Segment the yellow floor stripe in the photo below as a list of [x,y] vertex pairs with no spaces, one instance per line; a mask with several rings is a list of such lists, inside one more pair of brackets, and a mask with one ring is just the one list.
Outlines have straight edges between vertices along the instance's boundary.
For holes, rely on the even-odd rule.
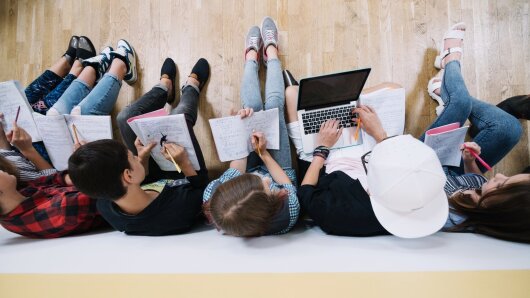
[[485,271],[439,272],[377,273],[306,273],[284,274],[72,274],[0,274],[0,298],[43,297],[167,297],[276,297],[408,297],[530,297],[530,269],[519,271]]

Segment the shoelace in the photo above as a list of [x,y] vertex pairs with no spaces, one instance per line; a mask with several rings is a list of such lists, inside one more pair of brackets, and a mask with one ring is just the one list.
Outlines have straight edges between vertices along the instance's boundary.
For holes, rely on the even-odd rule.
[[265,30],[265,40],[268,42],[275,42],[276,38],[275,35],[275,31],[273,30]]
[[258,49],[259,45],[259,37],[250,37],[249,42],[249,46],[246,48],[250,47],[254,47],[254,48]]

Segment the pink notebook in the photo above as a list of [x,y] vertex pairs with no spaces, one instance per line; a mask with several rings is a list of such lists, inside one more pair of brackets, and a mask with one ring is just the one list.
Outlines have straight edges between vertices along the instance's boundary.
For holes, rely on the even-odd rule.
[[434,135],[451,131],[455,130],[459,128],[460,128],[460,124],[458,122],[454,122],[456,123],[453,123],[431,129],[427,131],[426,132],[427,135]]
[[163,116],[167,116],[168,115],[167,111],[163,108],[147,113],[129,118],[127,121],[127,123],[129,123],[137,119],[148,118]]

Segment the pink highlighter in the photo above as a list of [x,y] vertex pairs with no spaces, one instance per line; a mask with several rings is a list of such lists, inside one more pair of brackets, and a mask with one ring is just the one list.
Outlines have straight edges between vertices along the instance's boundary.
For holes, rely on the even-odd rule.
[[480,158],[478,154],[472,149],[468,147],[464,144],[463,143],[464,149],[466,149],[482,164],[488,171],[492,169],[482,158]]

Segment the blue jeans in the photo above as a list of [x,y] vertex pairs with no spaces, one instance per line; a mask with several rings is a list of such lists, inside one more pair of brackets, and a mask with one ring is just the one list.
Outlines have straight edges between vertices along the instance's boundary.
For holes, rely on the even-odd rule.
[[[434,122],[430,125],[429,129],[457,122],[463,125],[468,118],[471,123],[479,131],[473,140],[481,147],[481,158],[493,167],[496,164],[516,145],[520,138],[522,133],[522,128],[519,121],[514,117],[497,107],[488,103],[479,100],[471,96],[467,89],[461,73],[461,69],[459,61],[455,60],[446,64],[441,89],[441,97],[444,103],[444,110]],[[450,170],[458,174],[464,174],[463,164],[462,161],[460,167],[449,167]],[[486,169],[480,164],[478,164],[481,171],[485,172]],[[419,139],[424,140],[425,132]]]
[[[279,150],[269,150],[272,157],[282,168],[292,168],[292,164],[290,147],[288,134],[284,116],[285,106],[285,99],[284,84],[281,69],[281,62],[277,59],[269,59],[267,66],[267,71],[265,89],[265,103],[263,106],[260,90],[260,84],[258,74],[259,66],[257,62],[252,60],[245,61],[245,64],[240,96],[242,104],[244,108],[252,108],[255,112],[263,110],[278,108],[279,116],[279,129],[280,135]],[[257,160],[255,154],[251,153],[249,157],[248,168],[253,168],[256,164]]]
[[109,115],[111,112],[116,102],[122,83],[114,74],[106,73],[98,83],[92,90],[86,83],[79,79],[76,79],[53,106],[60,114],[69,114],[75,106],[80,106],[82,115]]
[[59,76],[50,70],[47,70],[33,81],[30,85],[26,87],[25,92],[27,98],[34,111],[43,114],[45,114],[50,107],[54,105],[64,92],[77,77],[72,74],[68,74],[64,79]]
[[[68,74],[65,78],[61,78],[60,76],[49,70],[47,70],[37,78],[29,85],[25,88],[25,94],[33,110],[41,114],[45,114],[51,106],[53,106],[71,84],[77,77],[72,74]],[[48,154],[43,143],[44,142],[34,142],[33,146],[46,161],[51,162]]]

